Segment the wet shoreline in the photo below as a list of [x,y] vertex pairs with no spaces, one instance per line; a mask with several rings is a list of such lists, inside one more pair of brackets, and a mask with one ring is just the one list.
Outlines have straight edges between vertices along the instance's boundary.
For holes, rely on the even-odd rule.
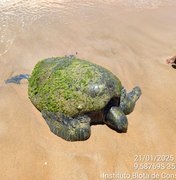
[[[0,167],[1,179],[54,179],[78,180],[100,179],[100,175],[107,172],[134,173],[134,156],[142,154],[160,155],[165,154],[174,155],[176,147],[175,143],[175,128],[176,88],[175,83],[176,71],[166,64],[166,59],[176,54],[176,27],[174,23],[176,19],[175,9],[176,5],[175,1],[142,1],[144,5],[131,4],[132,1],[113,1],[78,1],[54,1],[5,1],[6,5],[0,2],[0,21],[0,126],[0,136],[1,140],[0,149],[1,162]],[[51,133],[40,113],[32,104],[28,97],[28,83],[25,79],[20,85],[12,84],[5,84],[4,80],[19,74],[31,74],[33,68],[38,61],[45,58],[74,54],[78,52],[77,57],[91,61],[108,69],[117,76],[128,91],[137,85],[141,87],[143,94],[132,114],[128,116],[129,122],[128,133],[119,134],[103,125],[91,126],[91,139],[83,142],[69,143],[64,141]],[[19,10],[14,16],[15,8]],[[154,169],[148,173],[156,173]],[[13,2],[17,4],[12,6]]]

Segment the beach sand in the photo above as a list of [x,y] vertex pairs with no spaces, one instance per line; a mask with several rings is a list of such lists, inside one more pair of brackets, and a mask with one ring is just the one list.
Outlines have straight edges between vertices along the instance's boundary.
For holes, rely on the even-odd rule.
[[[8,47],[6,53],[1,45],[0,68],[0,179],[5,180],[77,180],[94,180],[105,179],[105,173],[109,173],[130,174],[131,178],[134,172],[149,174],[149,175],[155,172],[160,174],[160,179],[164,179],[162,173],[172,174],[176,172],[173,170],[157,170],[151,169],[135,171],[134,167],[135,163],[135,157],[141,155],[174,155],[175,160],[171,163],[176,163],[176,92],[176,70],[166,64],[165,60],[170,57],[176,54],[176,12],[175,14],[176,2],[171,4],[167,3],[152,8],[148,7],[125,6],[121,1],[115,2],[101,1],[85,3],[84,1],[72,1],[69,3],[61,3],[60,16],[54,16],[54,13],[47,13],[29,24],[25,24],[23,29],[15,20],[12,31],[15,32],[13,41]],[[27,90],[28,86],[27,80],[23,80],[21,85],[11,84],[5,84],[4,81],[10,77],[22,73],[31,73],[34,66],[41,59],[54,56],[65,56],[63,55],[78,52],[77,57],[82,58],[103,66],[111,71],[121,79],[122,83],[129,92],[136,85],[141,87],[143,93],[136,105],[134,112],[128,116],[129,123],[128,132],[123,134],[116,133],[105,125],[97,125],[91,127],[91,136],[87,141],[77,142],[67,142],[51,133],[40,113],[32,104],[28,98]],[[55,13],[56,9],[52,8]]]

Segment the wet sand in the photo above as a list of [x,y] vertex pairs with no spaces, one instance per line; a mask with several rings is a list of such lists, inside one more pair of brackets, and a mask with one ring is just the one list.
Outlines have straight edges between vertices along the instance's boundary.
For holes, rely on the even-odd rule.
[[[103,173],[134,173],[134,159],[135,155],[158,155],[163,154],[174,155],[176,164],[176,115],[175,111],[176,107],[176,70],[166,64],[165,59],[176,54],[176,24],[176,12],[175,14],[176,3],[168,4],[153,8],[148,8],[124,7],[112,1],[111,3],[96,1],[98,3],[85,5],[77,0],[67,5],[66,14],[62,14],[62,18],[55,17],[52,13],[38,19],[22,29],[17,24],[13,28],[16,33],[15,38],[8,51],[0,56],[0,161],[0,179],[7,180],[43,179],[50,180],[94,180],[103,179]],[[40,59],[53,56],[61,56],[62,55],[78,52],[77,57],[89,60],[105,67],[110,70],[121,79],[124,86],[130,91],[134,86],[139,85],[142,89],[143,95],[138,102],[133,113],[128,116],[129,124],[128,132],[124,134],[119,134],[104,125],[91,126],[91,136],[87,141],[81,142],[67,142],[51,133],[40,113],[32,104],[28,98],[27,91],[28,82],[24,79],[21,85],[11,84],[5,84],[4,80],[12,76],[21,73],[31,73],[34,66]],[[150,174],[155,172],[162,173],[176,173],[174,170],[147,170],[141,171]]]

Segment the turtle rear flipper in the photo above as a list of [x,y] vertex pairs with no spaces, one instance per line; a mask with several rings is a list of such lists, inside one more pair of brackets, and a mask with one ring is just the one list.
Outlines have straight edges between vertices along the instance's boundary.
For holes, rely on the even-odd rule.
[[56,135],[68,141],[80,141],[88,139],[90,136],[91,131],[90,130],[90,120],[91,120],[88,116],[84,115],[83,116],[79,116],[76,118],[74,118],[70,117],[58,112],[57,113],[53,112],[50,112],[46,110],[42,110],[42,115],[47,123],[51,131],[52,132]]
[[21,75],[14,76],[10,78],[5,81],[6,84],[11,83],[20,84],[20,81],[23,79],[29,79],[30,75],[28,74],[19,74]]

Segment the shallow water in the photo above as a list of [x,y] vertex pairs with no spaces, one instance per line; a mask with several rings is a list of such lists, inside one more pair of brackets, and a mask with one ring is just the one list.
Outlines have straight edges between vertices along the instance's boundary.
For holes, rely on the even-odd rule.
[[[99,11],[101,12],[108,8],[120,7],[121,8],[128,10],[131,8],[135,8],[139,10],[144,9],[150,9],[157,8],[166,4],[172,4],[172,0],[164,0],[166,1],[158,0],[135,0],[137,1],[129,0],[117,0],[119,1],[111,0],[88,0],[90,1],[84,0],[81,1],[77,0],[73,1],[69,0],[37,0],[39,1],[33,0],[0,0],[0,56],[4,55],[9,50],[19,33],[23,31],[34,23],[40,21],[40,19],[46,19],[43,21],[43,25],[48,26],[52,26],[52,22],[56,21],[60,23],[60,25],[73,23],[71,18],[76,18],[76,16],[81,16],[82,21],[86,21],[89,24],[94,23],[94,16],[96,16]],[[102,14],[102,19],[105,18],[106,14]]]

